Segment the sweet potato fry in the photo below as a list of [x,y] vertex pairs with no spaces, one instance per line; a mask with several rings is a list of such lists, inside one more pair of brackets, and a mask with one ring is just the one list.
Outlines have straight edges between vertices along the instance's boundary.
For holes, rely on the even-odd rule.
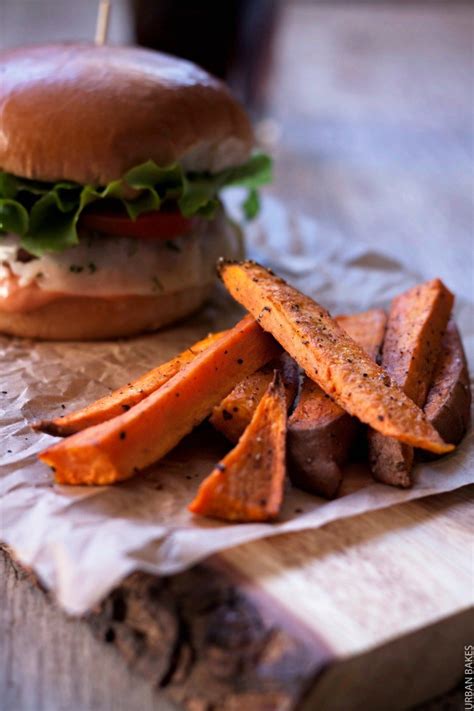
[[57,483],[70,484],[91,484],[102,485],[125,479],[164,456],[187,434],[210,414],[213,408],[242,378],[259,368],[278,354],[279,348],[271,336],[265,333],[251,317],[247,316],[199,355],[159,389],[129,410],[113,419],[77,433],[42,452],[38,457],[54,469]]
[[438,278],[416,286],[393,299],[391,306],[383,348],[382,363],[392,377],[416,404],[423,407],[441,349],[441,340],[447,325],[455,298]]
[[[434,279],[411,289],[398,296],[392,301],[383,348],[382,363],[387,372],[411,400],[420,407],[424,406],[426,397],[441,350],[441,341],[449,319],[454,299],[452,295],[439,279]],[[407,439],[404,444],[383,436],[380,432],[369,431],[369,457],[373,474],[376,479],[385,483],[405,488],[411,486],[411,473],[413,462],[413,449]]]
[[383,309],[370,309],[370,310],[354,314],[336,316],[335,320],[353,340],[361,346],[373,361],[377,362],[384,339],[387,320],[387,315]]
[[452,319],[443,336],[440,354],[424,409],[427,418],[437,430],[445,441],[455,444],[459,443],[468,429],[470,418],[471,395],[467,362],[459,332],[455,323]]
[[[258,371],[241,381],[227,397],[214,410],[210,420],[214,427],[228,438],[231,442],[236,443],[243,432],[248,425],[259,402],[273,376],[273,368],[280,368],[287,395],[288,409],[293,405],[298,385],[298,376],[296,362],[286,354],[282,354],[279,360],[281,365],[277,361],[268,364]],[[384,311],[379,309],[373,309],[362,313],[336,317],[336,320],[355,341],[362,345],[368,354],[375,360],[381,347],[386,321],[386,315]],[[336,411],[341,416],[345,414],[340,408]],[[307,386],[313,391],[317,390],[317,385],[313,387]],[[335,405],[330,406],[332,412]],[[345,420],[351,419],[346,415]],[[321,398],[316,394],[317,400]],[[317,459],[322,460],[321,455]]]
[[250,422],[260,401],[273,379],[275,370],[279,370],[285,390],[288,410],[292,405],[298,388],[299,370],[295,362],[284,352],[280,357],[264,366],[259,370],[243,379],[221,403],[214,409],[210,419],[212,425],[232,442],[236,443]]
[[403,442],[441,454],[452,450],[452,446],[445,443],[427,420],[422,410],[411,401],[382,368],[375,364],[360,346],[355,343],[321,306],[261,266],[249,261],[235,263],[222,260],[219,264],[219,273],[229,292],[250,311],[264,329],[272,333],[282,346],[317,384],[344,409],[383,434],[394,437]]
[[194,513],[229,521],[255,522],[273,520],[278,514],[282,503],[285,474],[285,449],[287,405],[284,387],[279,372],[275,371],[274,377],[260,401],[247,428],[237,444],[202,483],[195,499],[188,507]]
[[335,496],[342,480],[341,466],[347,459],[348,453],[357,430],[357,421],[336,404],[320,387],[305,375],[297,405],[288,422],[288,447],[289,477],[294,485],[306,491],[329,498]]
[[[307,491],[330,498],[336,494],[342,479],[341,467],[348,458],[350,448],[357,431],[357,422],[326,395],[320,387],[305,375],[297,404],[288,422],[288,443],[289,475],[293,484]],[[375,309],[348,316],[339,316],[335,319],[353,339],[375,360],[380,350],[385,333],[386,315],[383,310]]]
[[61,417],[50,420],[44,420],[33,424],[33,429],[55,436],[68,436],[84,429],[104,422],[122,414],[157,390],[169,380],[200,353],[221,337],[222,333],[215,333],[194,344],[174,358],[147,372],[131,383],[114,391],[85,407]]

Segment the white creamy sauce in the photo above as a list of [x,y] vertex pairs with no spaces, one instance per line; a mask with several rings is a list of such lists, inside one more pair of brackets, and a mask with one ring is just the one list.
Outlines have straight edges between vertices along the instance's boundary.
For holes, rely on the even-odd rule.
[[118,237],[81,235],[80,244],[59,254],[50,253],[25,263],[16,259],[20,241],[17,235],[6,235],[0,238],[0,286],[13,276],[18,288],[34,285],[44,291],[70,295],[110,297],[128,295],[148,295],[174,292],[186,287],[209,283],[215,279],[215,263],[219,257],[238,257],[240,250],[240,231],[221,214],[213,221],[202,220],[192,234],[167,240],[152,240]]

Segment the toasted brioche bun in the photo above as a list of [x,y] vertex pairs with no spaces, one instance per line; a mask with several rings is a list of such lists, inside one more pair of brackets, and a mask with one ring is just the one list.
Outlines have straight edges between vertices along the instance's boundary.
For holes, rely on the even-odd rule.
[[[162,167],[178,161],[186,171],[217,171],[246,162],[253,146],[252,128],[244,111],[222,83],[191,63],[169,56],[138,48],[64,44],[13,49],[0,52],[0,169],[21,177],[43,181],[70,181],[101,186],[121,177],[131,168],[151,159]],[[214,235],[202,240],[196,270],[182,259],[170,267],[176,281],[160,295],[118,287],[112,294],[96,293],[87,288],[74,291],[58,288],[53,279],[43,280],[41,288],[58,294],[50,301],[30,310],[8,310],[0,297],[0,332],[16,336],[56,340],[88,340],[127,336],[159,328],[196,311],[207,298],[212,287],[211,271],[218,255],[232,256],[226,245],[222,225],[214,219]],[[131,261],[124,259],[123,271],[132,269]],[[111,286],[103,279],[104,288]],[[106,271],[99,270],[97,278]]]
[[142,332],[155,330],[187,316],[200,308],[209,296],[213,285],[189,287],[177,292],[154,296],[124,296],[111,299],[75,296],[66,296],[53,301],[33,311],[12,313],[0,311],[0,333],[16,336],[44,340],[100,340],[135,335]]
[[22,177],[44,181],[70,180],[83,184],[103,185],[124,175],[127,170],[150,159],[163,167],[178,160],[186,170],[214,172],[246,162],[252,148],[253,136],[248,117],[223,84],[190,62],[140,48],[63,44],[0,51],[1,92],[0,97],[0,169]]

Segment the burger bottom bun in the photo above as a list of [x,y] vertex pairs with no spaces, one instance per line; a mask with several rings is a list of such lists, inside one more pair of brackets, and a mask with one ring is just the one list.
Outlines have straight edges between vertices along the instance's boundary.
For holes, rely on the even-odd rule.
[[209,297],[213,288],[213,283],[199,286],[193,286],[176,292],[153,296],[141,295],[132,295],[110,298],[105,298],[78,296],[67,296],[59,298],[32,311],[16,313],[0,311],[0,332],[8,335],[45,340],[99,340],[136,335],[145,331],[153,331],[189,315],[198,310]]

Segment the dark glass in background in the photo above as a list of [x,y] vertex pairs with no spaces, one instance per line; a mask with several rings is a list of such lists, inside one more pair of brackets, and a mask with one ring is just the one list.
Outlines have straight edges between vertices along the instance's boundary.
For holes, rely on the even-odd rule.
[[265,111],[266,93],[272,60],[272,53],[281,4],[279,0],[132,0],[136,39],[138,44],[188,59],[198,64],[214,75],[226,81],[256,119]]

